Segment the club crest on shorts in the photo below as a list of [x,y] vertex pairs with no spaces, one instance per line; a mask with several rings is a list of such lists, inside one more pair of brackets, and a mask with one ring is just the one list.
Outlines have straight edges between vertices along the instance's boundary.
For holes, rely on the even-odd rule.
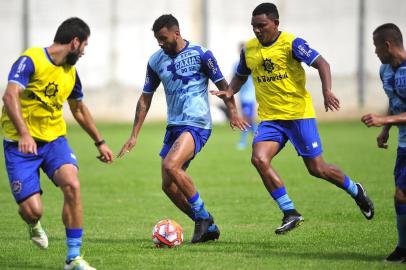
[[11,185],[12,191],[14,194],[18,194],[20,193],[22,189],[22,185],[21,181],[17,180],[15,180],[11,182]]

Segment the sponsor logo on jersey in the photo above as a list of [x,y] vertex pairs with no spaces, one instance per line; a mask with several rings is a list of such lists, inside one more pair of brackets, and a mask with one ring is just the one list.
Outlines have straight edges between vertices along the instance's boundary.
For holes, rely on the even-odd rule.
[[270,82],[274,81],[278,81],[289,78],[288,77],[288,75],[286,71],[284,74],[277,74],[273,76],[256,76],[256,79],[258,83]]

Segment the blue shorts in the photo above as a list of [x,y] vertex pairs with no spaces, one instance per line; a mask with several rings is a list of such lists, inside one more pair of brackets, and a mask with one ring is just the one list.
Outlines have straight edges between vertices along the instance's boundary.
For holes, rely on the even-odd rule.
[[241,104],[242,114],[246,117],[252,119],[255,117],[255,111],[256,103],[254,102],[242,102]]
[[309,119],[286,120],[262,121],[259,125],[257,131],[254,136],[253,144],[263,141],[274,141],[280,143],[280,150],[283,148],[288,140],[292,143],[299,155],[305,158],[313,158],[322,154],[322,144],[318,132],[316,120],[313,118]]
[[396,187],[397,187],[403,190],[406,190],[406,148],[402,147],[398,147],[397,152],[397,157],[395,166],[394,171],[395,183]]
[[189,166],[190,162],[198,152],[202,151],[201,150],[208,140],[211,134],[211,129],[206,129],[185,125],[180,126],[168,126],[166,129],[166,133],[164,139],[163,146],[160,152],[160,157],[165,158],[174,143],[181,134],[185,132],[189,132],[192,136],[194,140],[195,145],[194,154],[192,158],[183,165],[184,168],[187,168]]
[[20,203],[34,194],[42,192],[40,185],[40,167],[46,174],[52,180],[55,171],[63,165],[66,164],[72,164],[77,166],[77,160],[69,146],[65,137],[60,137],[55,140],[50,142],[37,142],[37,147],[38,155],[32,154],[25,154],[18,151],[18,142],[3,141],[5,160],[10,186],[14,197],[17,203]]

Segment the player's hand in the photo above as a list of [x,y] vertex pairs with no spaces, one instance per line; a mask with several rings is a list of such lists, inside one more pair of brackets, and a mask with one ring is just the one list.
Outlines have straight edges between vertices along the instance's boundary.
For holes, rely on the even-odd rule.
[[389,138],[389,132],[386,130],[382,130],[382,132],[378,135],[377,140],[377,144],[379,148],[387,149],[388,147],[387,142]]
[[130,137],[126,143],[123,146],[119,152],[117,156],[120,158],[124,156],[125,154],[130,152],[136,144],[136,138],[134,137]]
[[385,117],[383,116],[378,115],[374,114],[369,114],[362,116],[361,121],[368,127],[373,127],[371,126],[379,127],[385,125]]
[[381,132],[377,138],[376,137],[376,141],[377,143],[379,148],[388,149],[388,144],[387,144],[389,137],[389,132]]
[[324,104],[326,113],[329,110],[334,111],[335,109],[337,112],[340,108],[340,102],[338,98],[331,92],[333,91],[325,91],[323,92],[324,100]]
[[37,145],[35,141],[31,136],[30,134],[26,134],[21,136],[18,142],[18,150],[23,153],[28,154],[33,154],[37,155]]
[[216,90],[210,90],[209,92],[213,95],[214,95],[222,99],[230,99],[233,95],[230,91]]
[[237,128],[241,131],[247,131],[248,128],[251,127],[249,123],[244,119],[240,117],[236,114],[234,114],[230,116],[230,126],[233,130],[236,128]]
[[99,146],[98,145],[98,150],[100,154],[100,155],[96,157],[101,161],[109,164],[113,162],[114,156],[113,152],[110,149],[105,143]]

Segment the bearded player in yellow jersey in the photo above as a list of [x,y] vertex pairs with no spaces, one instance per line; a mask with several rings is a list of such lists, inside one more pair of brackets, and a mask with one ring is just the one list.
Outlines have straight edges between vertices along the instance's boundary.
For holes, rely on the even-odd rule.
[[9,74],[7,87],[3,97],[4,106],[2,111],[1,124],[4,137],[3,141],[6,166],[13,195],[19,206],[19,214],[28,226],[30,238],[34,244],[45,250],[48,246],[48,238],[40,223],[43,212],[39,174],[39,168],[43,170],[55,185],[60,187],[64,195],[62,217],[66,230],[67,255],[64,270],[94,270],[81,256],[80,251],[82,241],[82,208],[80,196],[80,183],[78,177],[77,161],[65,138],[66,132],[66,124],[62,116],[62,106],[67,99],[71,110],[75,119],[94,141],[100,154],[99,159],[103,162],[110,163],[113,159],[113,154],[102,138],[87,107],[82,100],[83,96],[81,83],[77,72],[74,66],[77,61],[84,53],[90,34],[90,30],[87,24],[79,18],[71,18],[64,21],[58,28],[52,45],[45,48],[30,48],[23,53],[13,65]]
[[310,174],[316,177],[324,179],[348,192],[354,199],[367,219],[372,219],[374,212],[373,204],[361,184],[355,183],[338,168],[325,162],[322,157],[322,147],[318,132],[311,96],[305,87],[305,73],[301,61],[317,69],[321,78],[325,110],[339,110],[339,101],[331,91],[331,75],[329,65],[322,56],[308,45],[306,41],[289,33],[278,30],[279,18],[277,7],[271,3],[264,3],[257,6],[253,11],[251,24],[256,38],[249,40],[241,52],[240,61],[237,71],[231,82],[227,92],[217,91],[211,93],[221,97],[229,97],[238,92],[241,86],[247,79],[250,74],[253,78],[258,106],[258,117],[260,122],[253,141],[253,151],[251,160],[261,177],[266,188],[284,214],[281,225],[275,230],[275,234],[283,234],[299,226],[304,220],[289,197],[282,179],[271,165],[272,160],[284,146],[288,140],[293,144],[297,152],[303,159]]

